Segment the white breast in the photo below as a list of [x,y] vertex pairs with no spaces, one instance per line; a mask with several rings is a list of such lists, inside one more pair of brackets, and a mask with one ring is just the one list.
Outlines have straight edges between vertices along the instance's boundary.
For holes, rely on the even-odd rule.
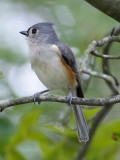
[[30,50],[33,52],[29,52],[31,64],[33,69],[40,80],[47,88],[54,89],[60,89],[65,90],[69,88],[70,86],[69,78],[65,71],[65,68],[63,67],[59,56],[51,50],[50,51],[49,46],[47,49],[43,47],[40,47],[36,50]]

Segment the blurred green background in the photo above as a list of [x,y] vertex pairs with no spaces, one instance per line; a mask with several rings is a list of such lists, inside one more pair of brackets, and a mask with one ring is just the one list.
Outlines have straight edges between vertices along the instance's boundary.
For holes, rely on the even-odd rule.
[[[105,15],[88,4],[84,1],[76,0],[67,0],[69,1],[61,0],[23,0],[0,0],[0,71],[4,73],[4,78],[0,78],[0,98],[1,100],[15,97],[28,96],[45,89],[45,86],[42,85],[32,70],[28,60],[27,47],[25,39],[19,32],[23,30],[27,30],[30,26],[36,23],[46,21],[53,22],[57,33],[61,41],[68,44],[74,52],[77,58],[82,57],[84,51],[91,42],[91,41],[103,38],[117,23],[116,21]],[[29,104],[22,105],[8,108],[0,114],[0,160],[73,160],[76,156],[80,148],[83,144],[78,142],[77,135],[75,129],[75,121],[71,109],[66,105],[58,103],[50,103],[44,102],[39,105]],[[120,145],[119,141],[120,133],[120,129],[119,104],[117,104],[106,117],[98,129],[95,135],[88,151],[85,157],[86,160],[119,160],[120,154]],[[106,97],[111,95],[110,91],[103,80],[96,78],[92,78],[88,87],[85,91],[85,97]],[[119,61],[113,60],[115,61],[111,61],[111,69],[115,76],[120,79],[119,69],[120,65]],[[91,118],[99,109],[84,109],[85,115],[87,119]],[[110,53],[117,56],[120,49],[119,45],[114,45]],[[101,60],[97,57],[95,64],[95,69],[101,73]],[[116,132],[118,136],[117,142],[113,136]]]

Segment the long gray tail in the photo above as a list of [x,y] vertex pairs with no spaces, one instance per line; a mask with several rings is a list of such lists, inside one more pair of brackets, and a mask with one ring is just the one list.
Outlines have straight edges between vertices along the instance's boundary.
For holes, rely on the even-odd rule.
[[72,107],[76,121],[77,130],[78,136],[78,140],[81,142],[87,142],[89,139],[89,133],[87,124],[83,113],[82,108],[78,105],[73,105]]

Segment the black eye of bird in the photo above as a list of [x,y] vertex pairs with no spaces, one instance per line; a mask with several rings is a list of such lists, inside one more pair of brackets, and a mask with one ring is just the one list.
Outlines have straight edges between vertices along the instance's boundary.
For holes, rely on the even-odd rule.
[[35,34],[37,31],[38,30],[34,28],[33,30],[32,28],[32,34]]

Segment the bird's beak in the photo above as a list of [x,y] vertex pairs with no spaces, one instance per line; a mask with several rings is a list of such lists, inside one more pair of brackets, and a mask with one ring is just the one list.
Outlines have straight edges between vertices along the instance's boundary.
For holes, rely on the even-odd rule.
[[26,31],[21,31],[20,33],[26,36],[28,36],[28,32]]

